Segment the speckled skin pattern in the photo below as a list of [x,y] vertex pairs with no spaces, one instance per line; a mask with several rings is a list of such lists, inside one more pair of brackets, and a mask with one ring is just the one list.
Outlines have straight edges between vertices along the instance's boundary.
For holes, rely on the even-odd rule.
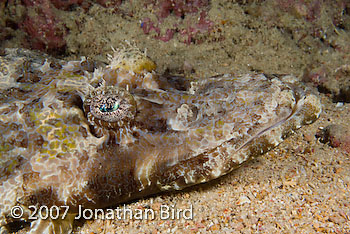
[[[321,105],[319,99],[296,81],[294,76],[267,76],[260,74],[252,74],[235,77],[228,75],[183,82],[159,77],[155,74],[155,64],[134,47],[116,50],[109,58],[111,64],[97,68],[94,63],[84,58],[80,61],[66,62],[22,49],[8,49],[0,59],[0,193],[1,226],[13,221],[9,211],[13,205],[20,205],[25,208],[31,205],[68,205],[73,218],[79,204],[86,208],[101,208],[162,191],[183,189],[188,186],[208,181],[228,173],[249,159],[259,156],[279,144],[291,133],[303,125],[313,123],[321,114]],[[31,232],[48,232],[67,233],[72,229],[71,220],[67,219],[67,223],[50,220],[38,220],[32,223]]]

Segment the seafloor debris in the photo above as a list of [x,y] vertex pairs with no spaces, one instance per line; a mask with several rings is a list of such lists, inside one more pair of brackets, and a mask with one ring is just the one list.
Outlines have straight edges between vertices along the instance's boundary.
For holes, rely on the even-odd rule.
[[319,130],[316,135],[320,140],[321,142],[326,143],[335,148],[339,148],[338,147],[348,153],[350,153],[350,130],[348,127],[340,125],[335,124],[331,124],[324,128],[320,129]]

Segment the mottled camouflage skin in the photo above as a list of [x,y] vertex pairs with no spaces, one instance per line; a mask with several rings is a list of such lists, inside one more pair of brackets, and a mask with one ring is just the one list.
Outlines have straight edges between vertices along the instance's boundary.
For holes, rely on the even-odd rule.
[[260,74],[251,74],[235,77],[228,75],[200,79],[181,86],[154,74],[155,64],[136,48],[115,50],[108,66],[98,69],[88,60],[66,62],[24,50],[10,49],[0,59],[0,83],[1,87],[0,102],[0,194],[1,226],[13,221],[9,213],[12,206],[19,205],[25,208],[31,205],[69,205],[71,216],[64,221],[40,220],[33,222],[32,232],[55,232],[65,233],[71,230],[71,222],[78,205],[88,208],[101,208],[162,191],[183,189],[188,186],[212,180],[229,172],[251,158],[259,156],[276,146],[295,130],[316,120],[322,111],[319,99],[304,88],[291,76],[267,76]]

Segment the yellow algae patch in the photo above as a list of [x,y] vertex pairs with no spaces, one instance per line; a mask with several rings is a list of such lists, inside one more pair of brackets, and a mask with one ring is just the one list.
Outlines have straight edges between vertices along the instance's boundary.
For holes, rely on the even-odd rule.
[[61,146],[61,150],[64,152],[66,152],[76,148],[76,145],[74,141],[70,141],[67,139],[66,139],[62,142]]
[[33,122],[37,122],[38,116],[37,117],[38,113],[34,111],[30,111],[32,112],[29,112],[29,116],[31,121]]
[[57,129],[56,128],[53,132],[54,139],[55,138],[56,138],[60,140],[62,140],[66,137],[65,135],[65,131],[61,128]]
[[56,126],[54,127],[61,127],[62,126],[62,122],[61,121],[57,121],[54,125]]
[[125,67],[121,67],[126,70],[130,70],[135,72],[136,73],[140,73],[144,71],[146,71],[150,72],[156,69],[156,64],[152,61],[147,58],[142,58],[138,60],[136,60],[134,61]]
[[49,150],[48,152],[50,157],[52,157],[56,156],[58,152],[55,150]]
[[211,131],[213,126],[210,124],[211,125],[207,125],[206,128],[207,130]]
[[19,164],[18,160],[12,160],[10,164],[8,165],[7,170],[9,172],[13,172],[13,171],[18,164]]
[[78,127],[76,126],[68,126],[68,131],[72,132],[76,132],[78,129]]
[[217,130],[214,130],[214,135],[216,140],[219,140],[223,138],[223,130],[221,129]]
[[49,144],[50,149],[57,149],[59,147],[60,143],[59,141],[51,141]]
[[183,95],[180,97],[184,100],[187,100],[191,98],[191,96],[189,95]]
[[114,51],[113,55],[109,55],[108,58],[110,60],[110,64],[108,67],[113,70],[117,70],[118,69],[122,70],[131,71],[135,73],[150,72],[154,71],[156,68],[156,64],[146,56],[146,53],[141,52],[139,49],[133,46],[129,45],[127,48],[115,49],[112,50]]
[[42,135],[47,135],[50,130],[51,132],[52,128],[53,127],[46,125],[42,125],[38,127],[37,132]]
[[219,120],[215,122],[215,127],[218,128],[222,127],[224,125],[224,121],[220,120]]
[[185,141],[189,146],[192,142],[191,139],[187,137],[186,136]]
[[199,128],[195,130],[197,132],[195,133],[202,134],[203,134],[205,130],[201,128]]
[[1,144],[0,147],[0,152],[6,152],[10,150],[11,148],[9,147],[11,146],[5,143],[3,144]]
[[43,149],[40,149],[40,153],[46,155],[44,154],[48,154],[49,150],[45,148],[41,148]]

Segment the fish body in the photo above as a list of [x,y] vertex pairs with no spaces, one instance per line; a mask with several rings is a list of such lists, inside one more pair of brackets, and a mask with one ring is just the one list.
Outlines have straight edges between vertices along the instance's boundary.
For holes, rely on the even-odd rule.
[[[183,80],[173,81],[157,75],[155,71],[155,64],[136,48],[115,50],[108,65],[96,68],[92,62],[86,59],[68,62],[22,49],[7,49],[5,55],[0,58],[0,186],[0,223],[3,227],[15,220],[10,211],[16,206],[22,207],[24,212],[20,219],[32,221],[31,233],[69,233],[72,229],[72,223],[80,205],[84,208],[102,208],[163,191],[178,190],[217,178],[228,173],[250,159],[260,156],[279,144],[289,135],[303,125],[313,123],[321,113],[321,101],[292,76],[269,76],[262,74],[248,74],[240,76],[225,75],[191,81]],[[68,216],[63,220],[42,219],[30,220],[30,206],[69,207]]]

